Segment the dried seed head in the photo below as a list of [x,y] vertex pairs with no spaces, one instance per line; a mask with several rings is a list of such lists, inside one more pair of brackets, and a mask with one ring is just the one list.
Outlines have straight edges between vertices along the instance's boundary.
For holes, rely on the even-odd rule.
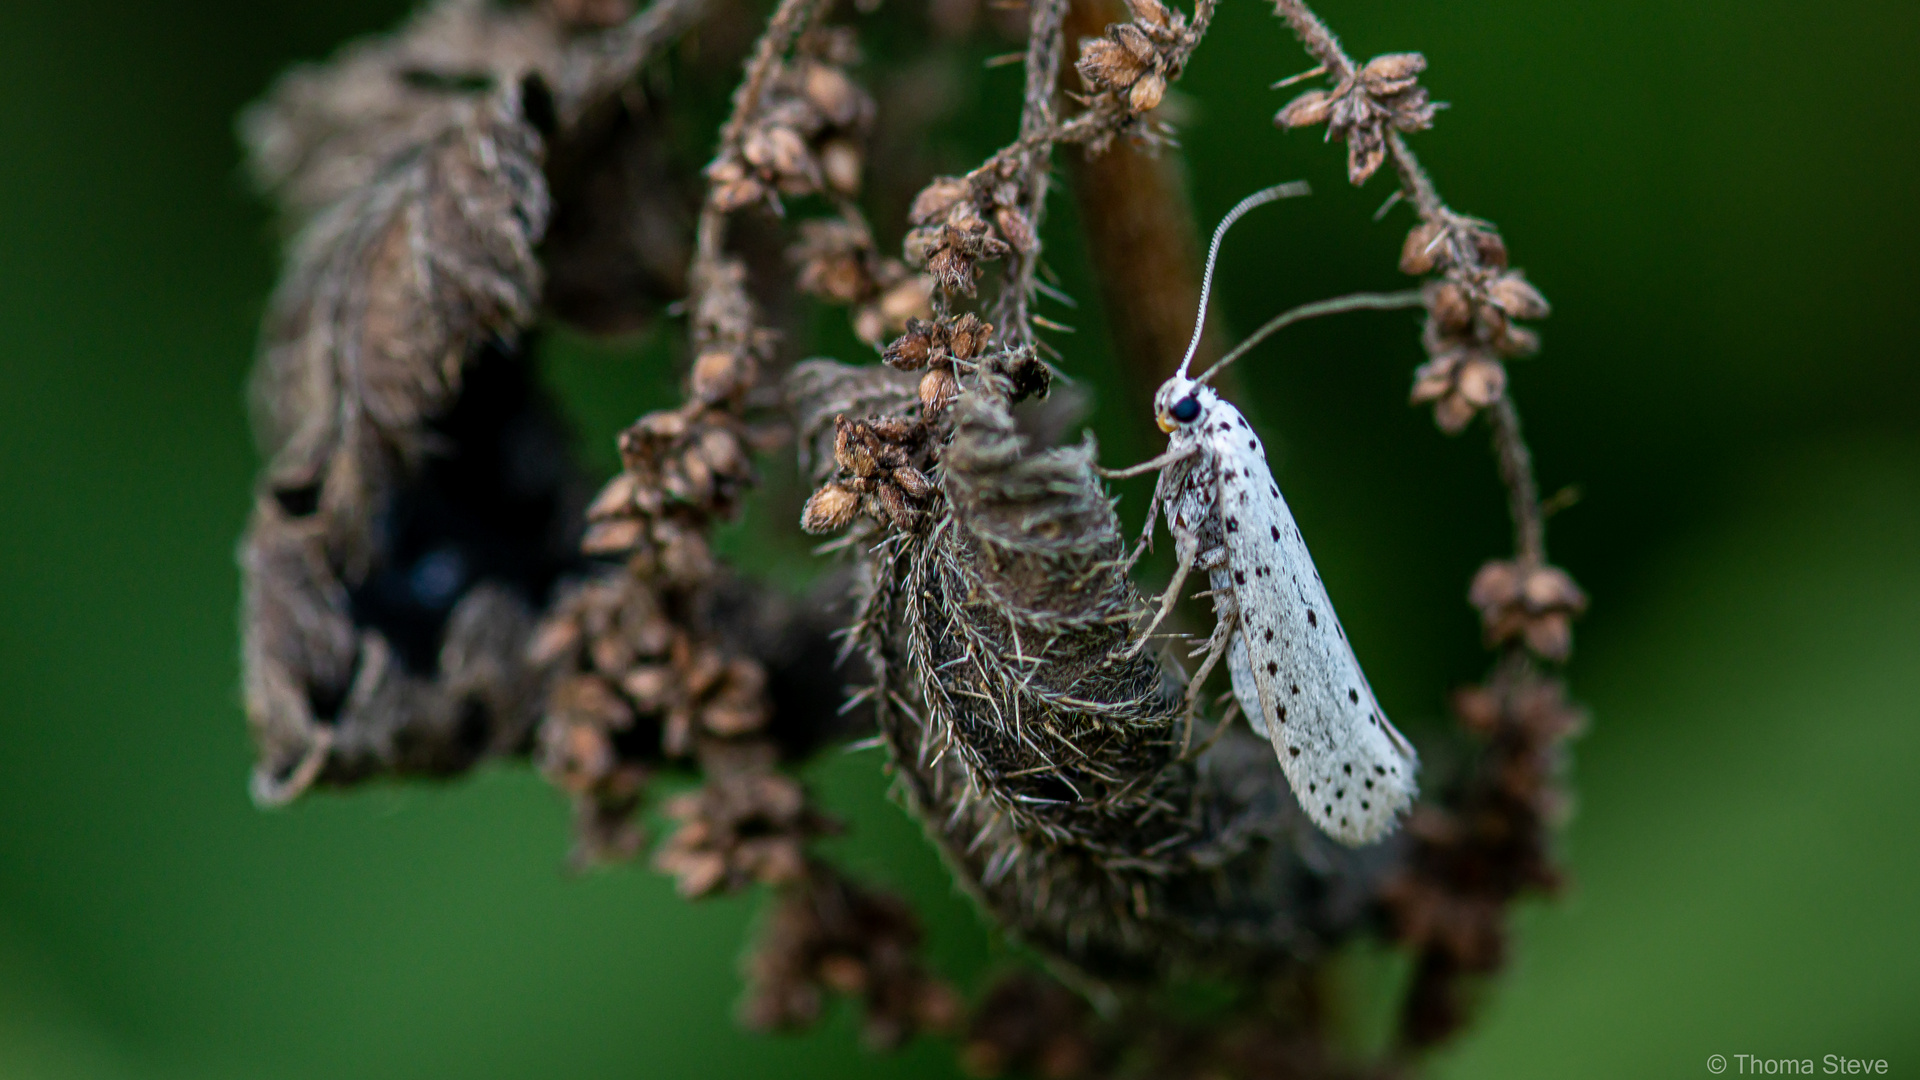
[[916,196],[909,213],[910,221],[915,225],[926,226],[945,219],[951,209],[967,195],[970,187],[965,179],[953,177],[939,177],[932,181]]
[[801,526],[804,531],[816,535],[837,532],[850,524],[859,511],[861,499],[859,495],[837,482],[830,482],[814,492],[803,509]]
[[926,372],[918,386],[918,396],[924,410],[928,413],[934,413],[946,408],[959,394],[959,384],[950,367],[939,367]]
[[1360,71],[1360,80],[1369,93],[1377,97],[1384,97],[1402,93],[1412,88],[1418,75],[1428,66],[1424,56],[1418,53],[1401,53],[1378,56],[1369,61]]
[[1150,27],[1159,28],[1166,28],[1174,26],[1183,18],[1173,13],[1158,0],[1127,0],[1128,6],[1135,20]]
[[1109,91],[1127,87],[1145,71],[1145,64],[1117,41],[1109,38],[1093,38],[1082,43],[1080,56],[1076,63],[1076,69],[1090,88],[1099,91]]
[[1487,286],[1487,294],[1492,303],[1511,318],[1526,320],[1544,318],[1549,314],[1550,308],[1544,296],[1517,271],[1511,271],[1500,276]]
[[862,152],[858,144],[848,139],[834,139],[823,144],[819,150],[820,168],[829,186],[835,191],[848,196],[858,195],[862,186],[864,160]]
[[1423,276],[1445,263],[1444,229],[1440,224],[1430,221],[1422,221],[1410,231],[1403,246],[1399,265],[1403,272],[1415,276]]
[[867,102],[866,95],[853,80],[836,67],[824,64],[808,64],[802,77],[803,95],[832,124],[843,127],[851,126],[859,120]]
[[695,397],[704,402],[717,403],[730,399],[744,392],[752,383],[755,365],[749,357],[728,349],[711,349],[701,353],[696,359],[690,377],[691,388]]
[[1280,110],[1275,117],[1275,125],[1286,128],[1295,128],[1311,126],[1326,122],[1330,116],[1333,99],[1326,90],[1313,89],[1300,94]]
[[1474,309],[1466,291],[1460,284],[1452,281],[1431,282],[1424,290],[1427,308],[1437,326],[1447,333],[1456,333],[1466,328],[1473,319]]
[[958,359],[971,359],[984,351],[990,339],[993,327],[979,318],[974,313],[968,312],[953,322],[947,336],[947,344],[951,355]]
[[644,525],[636,518],[619,518],[592,523],[588,528],[581,542],[581,552],[593,556],[622,554],[635,548],[643,537]]
[[1457,392],[1471,405],[1482,408],[1492,404],[1504,393],[1506,381],[1505,369],[1499,362],[1485,357],[1473,356],[1461,364],[1456,375]]
[[887,346],[883,353],[883,362],[894,368],[907,371],[918,370],[926,366],[933,356],[938,329],[936,325],[917,318],[908,319],[905,333]]
[[1470,585],[1468,600],[1480,610],[1488,643],[1492,645],[1517,640],[1541,658],[1564,662],[1571,649],[1571,620],[1585,611],[1588,599],[1565,572],[1552,566],[1528,566],[1518,562],[1492,561],[1481,568]]
[[1133,84],[1128,94],[1128,105],[1136,114],[1150,111],[1160,105],[1166,90],[1166,79],[1157,72],[1148,72]]

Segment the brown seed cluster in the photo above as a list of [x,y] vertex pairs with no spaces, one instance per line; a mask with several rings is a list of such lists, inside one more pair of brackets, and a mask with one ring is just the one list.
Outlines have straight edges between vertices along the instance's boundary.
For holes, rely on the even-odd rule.
[[1030,253],[1038,249],[1031,219],[1021,205],[1023,191],[1020,174],[1012,158],[997,158],[964,177],[938,177],[917,195],[908,214],[914,227],[903,244],[909,264],[924,268],[944,293],[974,297],[981,263],[999,260],[1014,251]]
[[930,450],[931,430],[921,421],[897,417],[850,420],[843,415],[835,418],[834,456],[841,472],[813,493],[803,509],[801,528],[813,534],[836,532],[848,526],[862,512],[905,532],[916,530],[936,489],[922,469]]
[[1105,37],[1082,40],[1076,69],[1089,89],[1122,105],[1130,115],[1150,112],[1161,103],[1170,81],[1178,76],[1187,57],[1198,43],[1199,33],[1189,29],[1185,15],[1154,0],[1126,0],[1134,21],[1108,27]]
[[709,778],[699,790],[670,799],[664,810],[679,823],[679,828],[654,856],[655,867],[676,877],[680,895],[694,899],[721,891],[736,891],[754,882],[781,886],[801,880],[808,870],[804,844],[816,836],[838,832],[837,824],[810,808],[805,791],[797,781],[774,770],[773,747],[762,742],[703,756]]
[[707,170],[714,204],[723,213],[761,204],[778,211],[779,197],[830,193],[849,198],[860,193],[864,165],[863,140],[873,124],[874,103],[870,95],[845,71],[860,60],[857,38],[848,28],[817,28],[804,34],[791,60],[777,66],[753,116],[749,117],[736,143],[726,146]]
[[969,1074],[978,1077],[996,1077],[1015,1072],[1052,1080],[1071,1080],[1092,1075],[1100,1048],[1091,1029],[1095,1018],[1084,1000],[1055,980],[1024,972],[1003,978],[994,985],[974,1011],[960,1053],[961,1064]]
[[745,1022],[761,1030],[805,1028],[819,1018],[829,992],[860,998],[864,1007],[863,1035],[871,1046],[897,1048],[918,1032],[947,1032],[958,1026],[964,1008],[949,986],[928,974],[917,958],[922,933],[908,905],[897,898],[854,885],[828,866],[813,862],[802,879],[784,889],[746,966],[750,990],[743,1009]]
[[530,646],[533,662],[556,673],[540,735],[539,761],[549,780],[578,799],[583,819],[582,853],[590,862],[630,856],[638,849],[639,831],[629,823],[651,769],[663,759],[741,752],[754,747],[769,718],[764,667],[755,660],[728,652],[672,614],[673,600],[630,574],[609,574],[579,586],[559,603]]
[[907,324],[905,333],[886,347],[882,358],[887,365],[901,371],[925,371],[917,388],[924,415],[933,415],[943,410],[958,396],[959,387],[955,365],[966,366],[986,352],[990,345],[993,327],[970,312],[960,316],[930,320],[913,319]]
[[1438,106],[1431,102],[1417,78],[1427,65],[1424,56],[1415,52],[1377,56],[1361,67],[1353,69],[1332,88],[1308,90],[1283,107],[1275,117],[1275,124],[1288,129],[1328,124],[1328,136],[1346,141],[1349,155],[1349,180],[1356,185],[1362,184],[1383,165],[1387,152],[1387,135],[1390,130],[1409,132],[1429,128]]
[[1465,1019],[1460,977],[1494,971],[1503,964],[1507,945],[1506,909],[1514,898],[1530,890],[1556,891],[1563,879],[1548,850],[1551,830],[1565,818],[1567,798],[1560,784],[1565,743],[1585,728],[1585,714],[1566,700],[1564,685],[1519,665],[1508,665],[1484,686],[1465,688],[1454,695],[1453,708],[1460,725],[1484,747],[1475,768],[1445,809],[1424,803],[1408,822],[1416,846],[1408,870],[1387,885],[1382,897],[1400,940],[1416,951],[1416,972],[1403,1019],[1405,1034],[1417,1045],[1430,1045],[1455,1030]]
[[1422,288],[1428,315],[1422,339],[1430,359],[1416,371],[1411,402],[1434,405],[1436,424],[1448,434],[1458,433],[1481,411],[1503,396],[1508,382],[1503,360],[1530,355],[1540,347],[1537,333],[1517,323],[1546,317],[1550,309],[1545,299],[1520,271],[1508,269],[1505,245],[1489,225],[1446,212],[1437,220],[1424,220],[1409,233],[1401,254],[1401,270],[1414,275],[1441,273]]
[[1490,646],[1518,640],[1537,656],[1557,662],[1565,661],[1571,650],[1571,621],[1585,611],[1588,599],[1566,572],[1554,566],[1532,565],[1518,561],[1488,561],[1476,575],[1469,589],[1469,601],[1480,611],[1487,641]]
[[850,209],[840,218],[806,220],[799,225],[799,239],[788,253],[797,270],[798,288],[829,302],[853,307],[852,320],[856,335],[872,345],[904,330],[913,319],[930,317],[932,282],[927,276],[912,273],[900,260],[880,256],[868,226]]

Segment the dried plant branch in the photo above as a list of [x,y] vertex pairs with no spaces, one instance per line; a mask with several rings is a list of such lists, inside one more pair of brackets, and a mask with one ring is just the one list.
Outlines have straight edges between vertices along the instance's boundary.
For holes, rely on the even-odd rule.
[[1489,564],[1475,580],[1471,598],[1481,610],[1491,643],[1516,639],[1545,659],[1564,660],[1570,647],[1569,619],[1584,609],[1586,599],[1563,572],[1546,564],[1545,523],[1532,463],[1500,356],[1524,356],[1538,350],[1537,336],[1513,323],[1546,316],[1549,305],[1536,289],[1508,265],[1507,249],[1491,225],[1448,208],[1401,133],[1429,126],[1433,111],[1414,79],[1426,64],[1418,54],[1391,54],[1357,66],[1330,30],[1302,0],[1275,0],[1275,9],[1337,85],[1331,93],[1311,89],[1284,108],[1275,121],[1286,128],[1329,123],[1329,132],[1349,142],[1354,182],[1362,183],[1384,157],[1390,159],[1421,221],[1409,236],[1400,265],[1409,273],[1441,272],[1425,289],[1429,318],[1425,341],[1433,359],[1418,372],[1413,400],[1432,402],[1443,431],[1460,431],[1478,411],[1486,411],[1514,529],[1514,561]]

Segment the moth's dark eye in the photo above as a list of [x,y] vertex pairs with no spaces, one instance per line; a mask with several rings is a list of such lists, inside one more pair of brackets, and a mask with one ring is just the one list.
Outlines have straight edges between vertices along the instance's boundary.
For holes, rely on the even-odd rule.
[[1169,410],[1171,417],[1181,423],[1189,423],[1193,421],[1199,416],[1201,409],[1200,403],[1193,396],[1188,396],[1175,403]]

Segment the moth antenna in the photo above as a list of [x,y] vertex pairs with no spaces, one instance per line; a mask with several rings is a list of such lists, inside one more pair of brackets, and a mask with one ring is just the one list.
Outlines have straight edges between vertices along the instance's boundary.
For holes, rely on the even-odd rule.
[[1242,200],[1228,212],[1217,227],[1213,236],[1203,276],[1202,290],[1192,339],[1176,373],[1176,377],[1185,377],[1200,342],[1217,258],[1224,235],[1234,223],[1254,208],[1279,199],[1310,194],[1310,186],[1302,180],[1277,185],[1257,191]]

